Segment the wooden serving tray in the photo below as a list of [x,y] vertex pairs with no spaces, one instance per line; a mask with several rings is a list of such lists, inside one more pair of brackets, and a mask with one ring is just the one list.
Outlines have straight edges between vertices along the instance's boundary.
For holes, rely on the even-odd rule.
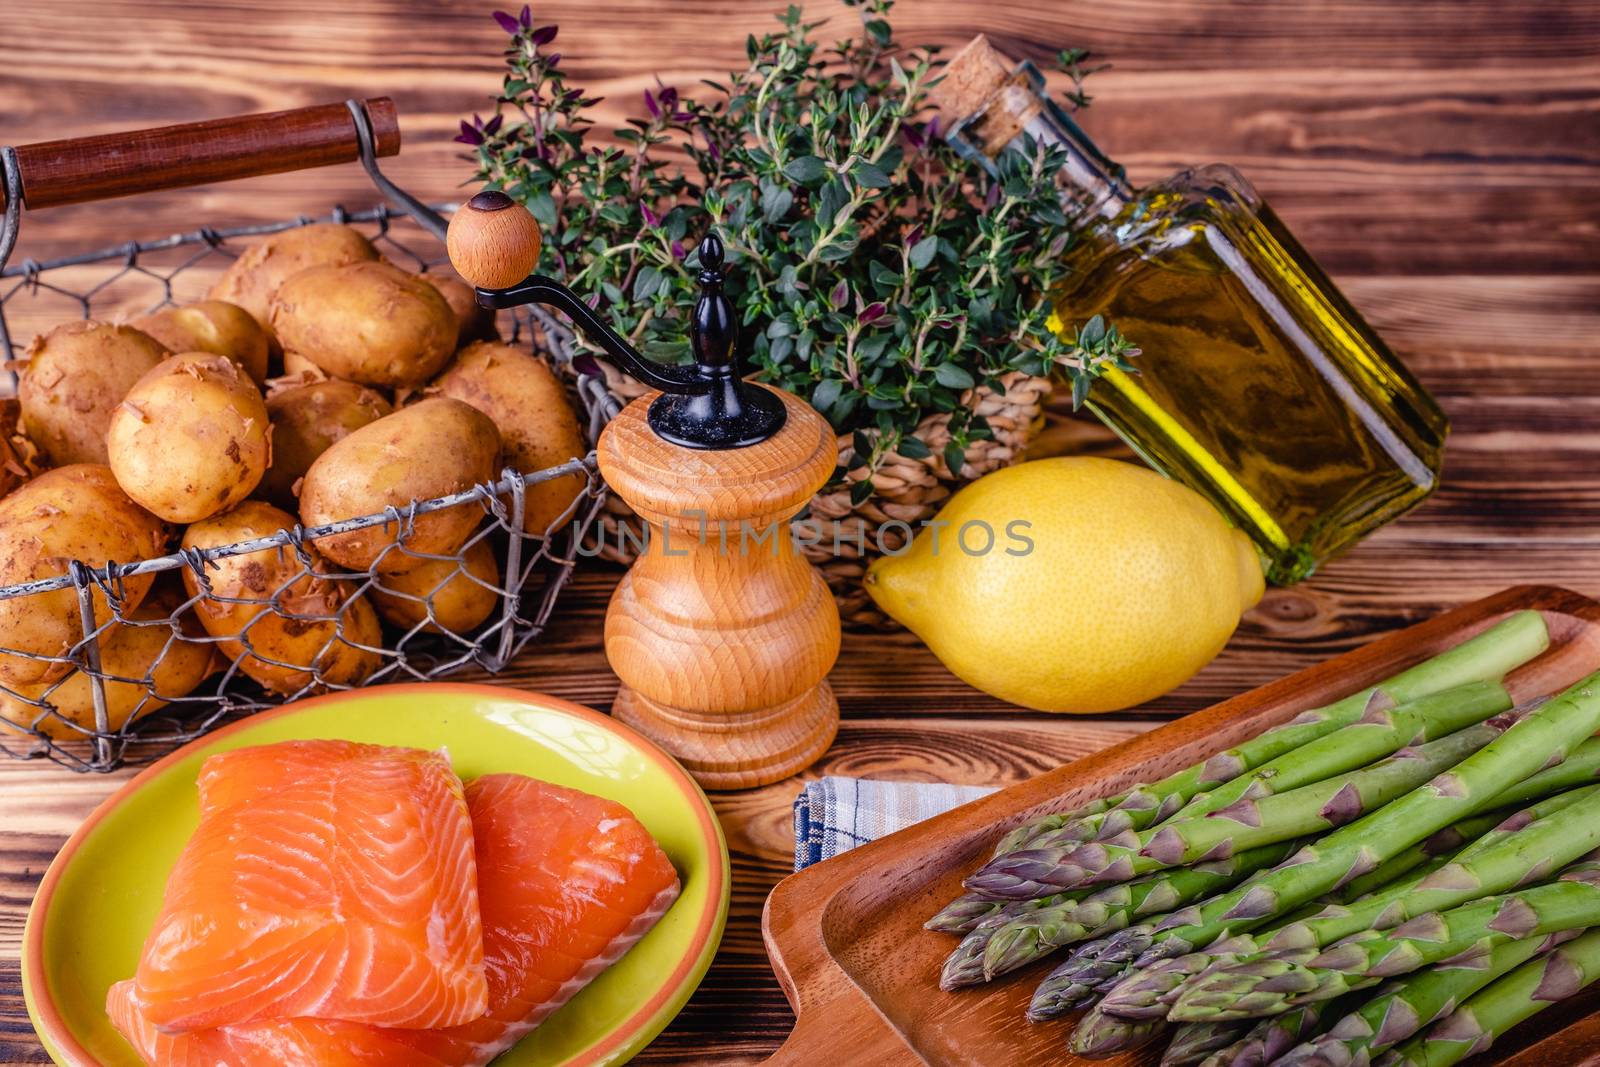
[[[1066,1052],[1066,1038],[1077,1017],[1041,1024],[1028,1024],[1023,1012],[1037,983],[1058,960],[1045,960],[984,987],[943,993],[936,984],[942,960],[956,943],[955,936],[921,929],[924,920],[961,891],[960,882],[987,854],[999,833],[1033,816],[1070,807],[1164,776],[1299,714],[1370,685],[1475,633],[1516,610],[1537,609],[1548,619],[1554,645],[1533,667],[1552,690],[1565,687],[1600,666],[1600,603],[1561,588],[1538,586],[1511,589],[1372,642],[1360,648],[802,871],[779,883],[766,902],[762,929],[772,964],[798,1017],[792,1036],[768,1063],[829,1067],[923,1063],[1018,1067],[1083,1063],[1154,1064],[1160,1045],[1104,1061],[1081,1061]],[[1483,1059],[1526,1067],[1600,1062],[1600,993],[1590,992],[1544,1011],[1504,1040]]]

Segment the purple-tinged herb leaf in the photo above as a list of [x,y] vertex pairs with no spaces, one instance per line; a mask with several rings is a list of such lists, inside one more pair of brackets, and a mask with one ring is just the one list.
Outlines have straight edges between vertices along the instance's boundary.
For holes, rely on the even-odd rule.
[[[479,181],[512,191],[539,215],[547,236],[539,270],[598,294],[610,324],[656,356],[681,351],[696,287],[656,283],[638,300],[635,282],[649,267],[659,279],[662,244],[678,262],[692,254],[695,237],[714,226],[742,250],[729,292],[742,325],[761,337],[776,315],[788,314],[791,331],[751,350],[751,361],[766,380],[797,395],[821,397],[834,429],[858,439],[857,502],[878,492],[874,472],[929,415],[941,414],[948,426],[947,466],[961,470],[967,448],[994,435],[977,411],[984,385],[1009,372],[1070,377],[1075,395],[1111,366],[1132,373],[1137,348],[1109,327],[1084,336],[1076,322],[1050,325],[1036,295],[1057,283],[1076,226],[1061,208],[1057,181],[1062,159],[1027,160],[1010,151],[993,160],[1000,177],[941,142],[942,118],[912,124],[938,71],[926,52],[890,45],[889,0],[861,0],[862,25],[837,55],[792,8],[777,30],[748,39],[749,65],[700,89],[654,83],[612,146],[586,142],[599,100],[570,85],[553,48],[557,27],[536,24],[530,4],[493,17],[511,37],[497,117],[464,124],[456,140],[471,147]],[[990,256],[956,254],[977,245],[999,249]]]

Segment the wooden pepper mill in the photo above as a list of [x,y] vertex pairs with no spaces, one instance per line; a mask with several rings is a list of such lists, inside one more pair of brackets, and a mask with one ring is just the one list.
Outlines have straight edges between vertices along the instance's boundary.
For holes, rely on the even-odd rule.
[[484,192],[470,200],[450,223],[449,252],[457,272],[478,287],[478,301],[490,308],[540,302],[562,310],[622,367],[660,392],[636,399],[605,428],[597,450],[605,481],[649,524],[649,545],[617,587],[608,610],[605,632],[608,659],[623,683],[612,713],[663,745],[708,789],[750,788],[779,780],[810,766],[831,744],[839,726],[837,703],[825,679],[839,652],[838,610],[825,583],[791,542],[790,520],[831,476],[836,464],[835,436],[825,419],[795,396],[743,380],[735,349],[738,325],[723,288],[723,246],[711,235],[699,247],[701,293],[690,328],[695,363],[671,367],[644,359],[563,285],[531,274],[538,255],[538,226],[524,209],[499,192]]

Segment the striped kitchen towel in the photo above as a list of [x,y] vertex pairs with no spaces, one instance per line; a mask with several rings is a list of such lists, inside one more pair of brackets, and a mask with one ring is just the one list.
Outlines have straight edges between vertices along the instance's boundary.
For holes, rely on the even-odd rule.
[[794,803],[795,865],[796,871],[994,792],[993,787],[963,786],[938,783],[898,782],[842,777],[826,777],[807,783]]

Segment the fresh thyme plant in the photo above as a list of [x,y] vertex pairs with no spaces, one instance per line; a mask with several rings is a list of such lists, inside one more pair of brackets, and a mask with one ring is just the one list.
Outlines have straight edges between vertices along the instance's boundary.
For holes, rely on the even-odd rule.
[[[893,0],[843,0],[862,12],[862,35],[824,49],[796,6],[779,16],[781,32],[747,39],[748,66],[698,100],[665,85],[643,94],[644,111],[608,144],[590,144],[592,97],[569,85],[558,54],[549,50],[558,28],[534,25],[529,9],[494,16],[509,35],[503,84],[491,118],[463,122],[459,140],[473,147],[478,180],[524,201],[546,232],[540,268],[588,294],[619,332],[654,359],[686,359],[689,316],[696,298],[694,248],[700,233],[715,227],[727,245],[731,270],[728,291],[745,324],[741,347],[764,379],[806,397],[854,442],[849,468],[874,470],[891,451],[916,460],[930,453],[912,431],[932,413],[951,416],[944,465],[959,475],[966,445],[990,435],[970,392],[1010,371],[1066,377],[1080,405],[1093,378],[1109,365],[1128,370],[1137,350],[1099,317],[1070,330],[1054,319],[1045,294],[1057,280],[1075,228],[1061,207],[1055,176],[1066,160],[1060,149],[1030,141],[986,165],[962,157],[942,138],[924,97],[943,65],[930,51],[898,48],[887,19]],[[1068,105],[1084,105],[1082,51],[1059,57],[1073,79]],[[851,489],[855,504],[872,495],[871,479],[861,477]]]

